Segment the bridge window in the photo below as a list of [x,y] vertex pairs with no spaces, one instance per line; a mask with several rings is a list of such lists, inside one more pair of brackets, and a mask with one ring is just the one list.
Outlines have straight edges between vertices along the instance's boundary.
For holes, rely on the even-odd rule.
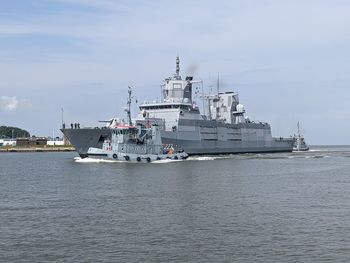
[[180,83],[174,83],[173,85],[173,89],[182,89],[182,84]]

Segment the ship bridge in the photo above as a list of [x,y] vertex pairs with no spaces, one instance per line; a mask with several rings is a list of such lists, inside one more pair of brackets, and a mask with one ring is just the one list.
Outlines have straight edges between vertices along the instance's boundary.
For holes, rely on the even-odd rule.
[[[197,106],[194,107],[191,103],[179,102],[160,102],[156,103],[146,103],[139,105],[140,112],[138,116],[138,120],[142,120],[142,119],[146,122],[158,123],[161,127],[161,129],[172,131],[177,129],[178,125],[180,119],[193,119],[191,120],[199,119],[203,119]],[[162,123],[164,124],[164,128],[162,128]]]
[[180,119],[202,119],[199,109],[192,99],[192,90],[193,78],[192,76],[188,76],[183,79],[180,74],[180,61],[178,56],[176,59],[176,73],[162,81],[161,87],[162,91],[161,96],[162,97],[160,101],[149,102],[145,102],[139,105],[140,112],[138,116],[139,122],[142,118],[147,121],[167,123],[163,126],[165,130],[176,130]]
[[162,97],[164,102],[180,102],[184,101],[186,103],[192,103],[192,83],[193,77],[191,76],[187,76],[184,81],[180,74],[180,67],[179,63],[180,63],[179,57],[177,57],[176,60],[176,73],[172,76],[168,78],[165,79],[161,85],[162,91]]
[[145,103],[140,105],[139,108],[142,111],[156,110],[171,109],[179,109],[189,111],[194,110],[192,104],[188,103],[180,102],[160,102],[158,103]]

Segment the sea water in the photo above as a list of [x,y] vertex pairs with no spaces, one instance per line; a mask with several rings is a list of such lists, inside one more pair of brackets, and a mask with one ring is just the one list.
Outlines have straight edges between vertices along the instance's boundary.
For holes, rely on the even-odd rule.
[[88,159],[81,160],[75,153],[0,153],[0,262],[7,262],[311,262],[350,262],[350,147],[325,147],[314,147],[308,152],[265,154],[248,154],[213,156],[194,156],[185,161],[171,161],[139,164]]

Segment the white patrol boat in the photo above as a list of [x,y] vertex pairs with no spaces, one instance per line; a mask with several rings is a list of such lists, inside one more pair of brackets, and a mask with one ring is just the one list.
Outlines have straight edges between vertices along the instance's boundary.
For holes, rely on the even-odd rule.
[[136,126],[132,124],[130,111],[131,99],[131,89],[129,86],[128,94],[129,92],[128,105],[126,110],[129,121],[128,123],[120,122],[122,123],[116,123],[111,129],[111,138],[105,139],[101,148],[90,147],[87,152],[88,157],[108,159],[121,160],[131,162],[152,162],[152,161],[169,159],[178,160],[182,160],[187,158],[188,154],[183,151],[179,151],[175,152],[173,145],[163,145],[161,139],[159,127],[156,123],[152,125],[148,124],[144,125],[140,124]]
[[294,142],[293,151],[307,151],[309,150],[309,146],[306,144],[304,136],[301,134],[299,122],[297,122],[297,135],[294,135]]

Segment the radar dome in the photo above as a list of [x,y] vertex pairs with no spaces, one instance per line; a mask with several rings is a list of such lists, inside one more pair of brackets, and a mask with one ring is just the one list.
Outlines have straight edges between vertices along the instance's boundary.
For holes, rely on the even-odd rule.
[[242,113],[244,113],[245,109],[244,111],[244,106],[241,104],[239,104],[236,106],[237,112]]

